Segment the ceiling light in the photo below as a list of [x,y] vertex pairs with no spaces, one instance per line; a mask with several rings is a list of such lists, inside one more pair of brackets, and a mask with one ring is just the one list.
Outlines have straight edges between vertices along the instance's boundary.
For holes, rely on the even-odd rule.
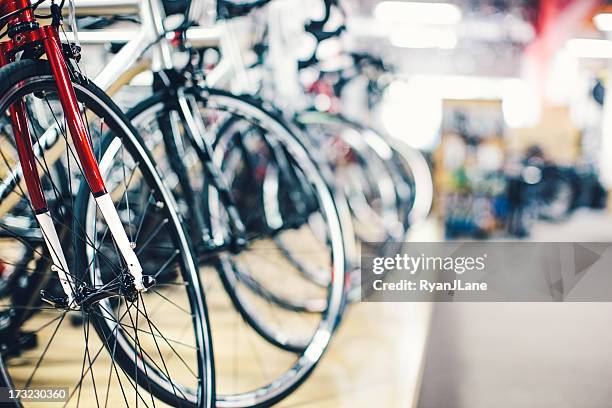
[[593,21],[598,30],[603,31],[612,31],[612,13],[601,13],[594,16]]
[[460,8],[455,5],[446,3],[430,3],[394,1],[384,1],[375,6],[374,15],[377,19],[385,22],[448,25],[456,24],[461,21],[462,15]]
[[430,89],[427,82],[411,80],[406,81],[400,80],[395,80],[389,86],[385,92],[380,112],[382,124],[391,136],[404,142],[416,149],[431,150],[438,144],[443,114],[443,107],[442,100],[438,93]]
[[452,49],[456,47],[458,40],[457,34],[451,29],[447,28],[443,29],[430,27],[404,27],[404,28],[392,31],[389,37],[391,44],[397,47],[406,48],[412,48],[423,49],[427,48]]

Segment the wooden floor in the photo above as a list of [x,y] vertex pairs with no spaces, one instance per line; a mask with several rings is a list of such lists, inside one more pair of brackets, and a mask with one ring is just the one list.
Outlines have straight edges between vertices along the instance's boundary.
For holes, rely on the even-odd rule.
[[425,303],[363,303],[351,307],[344,325],[340,329],[326,357],[307,383],[279,406],[283,407],[326,408],[338,407],[365,408],[375,407],[404,408],[416,406],[419,384],[421,376],[423,354],[429,325],[430,305]]
[[[423,303],[401,304],[363,303],[352,306],[322,362],[304,385],[278,406],[285,407],[411,407],[415,405],[429,321],[430,306]],[[37,376],[36,387],[74,385],[74,375],[80,372],[83,362],[83,328],[74,328],[68,336],[66,329],[62,333],[63,337],[55,342],[56,348],[51,362],[45,361],[46,373]],[[83,385],[79,406],[88,407],[96,406],[96,398],[91,382],[87,380]],[[125,405],[119,392],[110,393],[109,407]],[[96,362],[98,372],[107,373],[110,369],[108,362]],[[246,358],[240,364],[251,364],[254,371],[259,370],[251,359]],[[216,336],[216,344],[233,342],[228,336],[227,340]],[[32,364],[22,361],[24,372],[30,373]],[[91,350],[98,350],[98,342],[90,342]],[[41,407],[63,406],[44,402]],[[218,362],[217,370],[223,370],[224,362]],[[78,406],[74,397],[69,406]],[[110,386],[119,387],[118,383],[114,380]],[[213,316],[216,312],[213,307],[210,312]],[[98,383],[105,384],[105,377]],[[98,395],[100,401],[106,400]]]

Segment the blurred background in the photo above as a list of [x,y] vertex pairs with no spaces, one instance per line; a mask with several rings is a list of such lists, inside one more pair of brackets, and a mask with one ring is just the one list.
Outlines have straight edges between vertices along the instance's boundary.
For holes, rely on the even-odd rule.
[[[412,239],[498,238],[511,239],[607,241],[612,237],[612,217],[608,217],[608,191],[612,186],[612,100],[606,96],[612,48],[612,4],[602,0],[509,0],[405,1],[340,0],[323,29],[330,33],[342,26],[341,35],[317,42],[303,30],[303,22],[323,14],[321,1],[294,2],[283,0],[248,16],[232,20],[232,29],[242,45],[244,63],[251,64],[262,58],[275,66],[262,95],[287,113],[311,106],[320,111],[343,114],[421,152],[431,169],[435,193],[423,207],[423,214],[433,205],[429,220],[410,229]],[[136,29],[128,21],[113,21],[110,39],[104,46],[81,35],[90,62],[86,72],[92,77],[113,55]],[[219,48],[207,45],[208,32],[205,27],[197,33],[196,46],[206,49],[204,61],[212,69],[220,60]],[[117,97],[129,107],[141,97],[140,93],[124,92]],[[261,26],[273,15],[279,19],[276,36],[270,27],[264,31]],[[253,92],[235,79],[225,85],[235,92]],[[152,83],[150,73],[143,73],[131,82],[135,86]],[[100,21],[84,19],[79,25],[86,30],[99,27]],[[96,2],[82,0],[75,2],[89,10]],[[182,0],[166,0],[166,9],[182,4]],[[301,65],[299,75],[286,68],[297,62]],[[274,42],[284,42],[279,51],[273,52]],[[98,2],[113,9],[113,3]]]
[[[607,90],[612,78],[612,2],[591,0],[472,0],[440,2],[360,0],[343,2],[347,11],[347,40],[353,50],[377,54],[393,69],[393,77],[377,77],[380,92],[372,110],[363,110],[364,86],[345,91],[344,111],[361,121],[366,117],[378,128],[422,151],[431,166],[434,182],[433,209],[429,218],[411,228],[410,240],[433,241],[452,239],[524,239],[542,241],[609,241],[612,237],[609,191],[612,185],[612,98]],[[422,346],[422,364],[413,395],[389,406],[416,406],[424,408],[525,407],[610,407],[612,399],[612,353],[609,348],[612,335],[609,324],[612,308],[609,304],[434,304]],[[402,305],[389,305],[402,313],[427,313]],[[418,338],[421,327],[412,322],[412,339]]]
[[[612,80],[612,2],[597,0],[491,0],[403,1],[341,0],[342,12],[329,21],[347,27],[340,37],[321,42],[313,55],[311,39],[296,34],[292,47],[295,59],[306,61],[315,56],[319,64],[311,70],[305,66],[296,77],[275,76],[274,92],[270,99],[287,112],[293,84],[308,92],[317,111],[344,114],[414,148],[426,160],[433,182],[433,193],[408,232],[407,241],[432,241],[467,239],[559,241],[612,241],[612,216],[609,191],[612,187],[612,92],[607,92]],[[426,408],[579,407],[608,408],[612,405],[612,330],[609,324],[612,306],[604,303],[522,304],[361,304],[350,309],[326,360],[301,390],[282,403],[288,407],[419,407]],[[251,15],[236,23],[246,50],[257,52],[258,18]],[[91,46],[82,38],[89,62],[97,54],[101,60],[86,67],[91,78],[120,40]],[[320,2],[312,1],[281,11],[282,20],[303,30],[290,19],[309,12]],[[117,96],[127,107],[141,96],[126,91]],[[145,72],[131,82],[133,87],[152,82]],[[212,46],[204,61],[213,68],[218,60]],[[276,62],[291,61],[285,53]],[[236,92],[237,82],[226,85]],[[130,37],[118,30],[115,37]]]
[[[612,7],[598,0],[511,0],[469,1],[447,2],[362,1],[347,3],[349,40],[356,49],[376,53],[397,72],[381,94],[381,101],[373,112],[376,123],[392,135],[425,152],[432,166],[435,184],[434,213],[444,238],[528,238],[540,240],[609,240],[611,231],[600,223],[609,223],[607,213],[607,193],[612,183],[612,124],[606,89],[612,55],[612,43],[608,38],[612,25]],[[358,118],[365,113],[354,110],[353,114]]]
[[[608,191],[612,185],[612,99],[608,91],[612,53],[612,3],[594,0],[470,0],[441,3],[360,1],[350,5],[349,32],[357,47],[384,55],[384,59],[395,66],[399,74],[384,91],[375,119],[386,131],[425,152],[434,174],[433,212],[429,220],[411,231],[415,240],[462,239],[527,239],[545,241],[610,241],[612,233]],[[612,371],[610,304],[435,304],[424,352],[423,374],[414,404],[424,408],[449,407],[610,407],[612,392],[609,379]]]

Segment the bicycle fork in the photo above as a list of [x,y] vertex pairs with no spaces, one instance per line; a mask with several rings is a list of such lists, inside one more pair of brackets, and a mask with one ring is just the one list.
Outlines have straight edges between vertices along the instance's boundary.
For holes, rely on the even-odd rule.
[[[86,129],[64,57],[56,28],[52,26],[40,27],[40,41],[43,45],[57,86],[58,95],[83,173],[100,212],[104,218],[130,274],[134,279],[134,286],[139,292],[146,289],[143,280],[142,267],[134,251],[133,245],[130,241],[103,181]],[[16,141],[19,159],[28,194],[53,264],[52,269],[57,273],[63,289],[67,297],[65,307],[75,307],[76,286],[74,277],[70,272],[64,253],[43,192],[39,175],[27,120],[25,102],[21,99],[9,107],[11,124]],[[12,62],[13,58],[7,57],[11,51],[0,47],[0,66]]]
[[[206,127],[198,111],[198,106],[197,102],[193,96],[185,92],[183,88],[179,88],[176,95],[178,103],[179,111],[181,117],[185,124],[185,128],[191,142],[198,156],[204,164],[204,172],[209,178],[211,184],[219,195],[219,199],[224,206],[227,213],[229,228],[231,235],[231,246],[233,251],[238,251],[246,246],[248,242],[246,235],[246,230],[236,206],[230,188],[221,171],[214,163],[212,145],[212,141],[206,139],[207,132]],[[210,232],[214,234],[212,227]]]

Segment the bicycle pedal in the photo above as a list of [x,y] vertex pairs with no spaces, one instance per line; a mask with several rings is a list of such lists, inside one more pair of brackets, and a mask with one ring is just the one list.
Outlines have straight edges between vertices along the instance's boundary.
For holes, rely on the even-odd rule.
[[10,330],[13,320],[15,313],[13,309],[5,309],[7,310],[0,311],[0,337],[8,330]]
[[41,300],[47,303],[56,308],[63,309],[68,309],[68,298],[65,296],[55,296],[51,294],[44,290],[40,291],[41,296]]
[[212,251],[217,249],[221,246],[217,244],[216,244],[214,240],[210,238],[204,238],[199,246],[200,251],[203,252],[207,252]]

